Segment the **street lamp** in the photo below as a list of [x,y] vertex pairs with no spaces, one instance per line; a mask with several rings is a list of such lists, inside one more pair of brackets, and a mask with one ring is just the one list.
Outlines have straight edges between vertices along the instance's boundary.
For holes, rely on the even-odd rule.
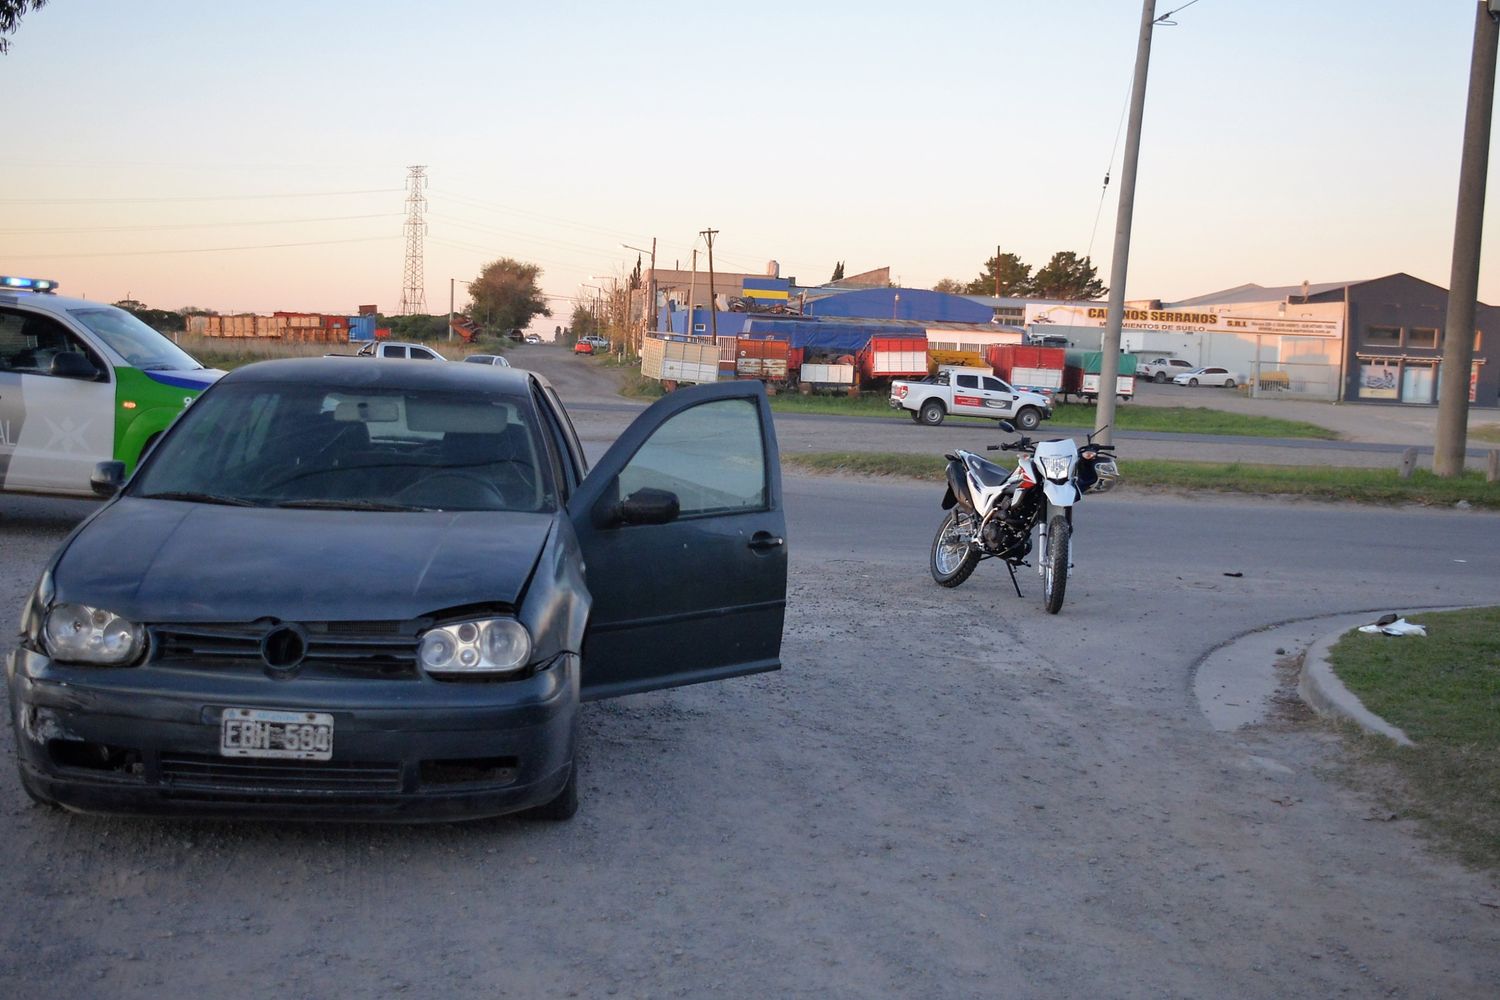
[[[643,331],[648,324],[651,329],[657,329],[657,284],[655,272],[656,262],[656,249],[657,239],[652,237],[652,247],[649,252],[651,261],[648,288],[649,317],[646,310],[643,310]],[[642,248],[622,243],[621,246],[627,249],[634,249],[641,253],[647,252]]]

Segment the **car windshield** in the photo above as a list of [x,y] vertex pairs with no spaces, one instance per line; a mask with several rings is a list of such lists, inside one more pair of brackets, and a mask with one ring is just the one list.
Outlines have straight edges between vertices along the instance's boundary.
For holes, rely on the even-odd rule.
[[555,492],[526,396],[422,389],[333,389],[308,384],[249,382],[216,385],[190,407],[129,488],[132,496],[240,505],[406,511],[419,510],[549,511],[555,509]]
[[70,314],[81,322],[133,367],[144,370],[196,370],[205,367],[163,335],[124,310],[112,307],[101,307],[69,310]]

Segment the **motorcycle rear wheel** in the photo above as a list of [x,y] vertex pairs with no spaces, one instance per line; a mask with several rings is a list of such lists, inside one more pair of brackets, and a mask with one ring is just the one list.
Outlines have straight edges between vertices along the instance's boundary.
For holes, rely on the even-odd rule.
[[933,578],[939,585],[950,588],[959,586],[969,578],[980,558],[979,554],[970,543],[976,525],[974,516],[955,507],[948,512],[938,529],[931,548],[930,569]]
[[1071,528],[1065,518],[1058,514],[1049,524],[1044,569],[1044,594],[1046,611],[1050,614],[1057,614],[1063,606],[1066,588],[1069,565]]

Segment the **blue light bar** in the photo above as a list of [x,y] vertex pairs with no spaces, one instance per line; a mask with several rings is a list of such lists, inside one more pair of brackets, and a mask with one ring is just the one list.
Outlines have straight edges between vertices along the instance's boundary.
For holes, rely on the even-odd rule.
[[0,287],[41,292],[55,291],[58,286],[56,280],[6,276],[0,276]]

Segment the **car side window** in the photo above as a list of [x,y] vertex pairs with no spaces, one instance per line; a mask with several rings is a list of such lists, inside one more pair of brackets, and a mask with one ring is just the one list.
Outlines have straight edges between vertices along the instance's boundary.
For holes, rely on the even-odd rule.
[[753,400],[731,399],[703,403],[680,412],[663,423],[639,449],[619,475],[619,495],[623,500],[643,488],[666,490],[678,495],[681,517],[767,510],[767,471],[759,410]]
[[990,391],[1007,392],[1011,391],[1009,386],[1004,382],[997,378],[983,377],[982,382],[983,388]]
[[581,480],[582,474],[575,463],[566,440],[566,436],[550,403],[534,383],[532,393],[548,448],[565,502]]
[[410,357],[415,360],[436,360],[436,356],[432,352],[419,348],[410,348]]
[[975,389],[979,388],[979,381],[978,376],[970,375],[958,375],[956,381],[957,387],[964,388]]
[[385,356],[389,358],[395,358],[399,359],[407,357],[407,349],[403,346],[388,345],[384,350]]
[[65,353],[82,353],[100,372],[104,370],[102,360],[78,338],[59,323],[49,317],[18,311],[0,310],[0,370],[39,375],[51,375],[53,358]]

